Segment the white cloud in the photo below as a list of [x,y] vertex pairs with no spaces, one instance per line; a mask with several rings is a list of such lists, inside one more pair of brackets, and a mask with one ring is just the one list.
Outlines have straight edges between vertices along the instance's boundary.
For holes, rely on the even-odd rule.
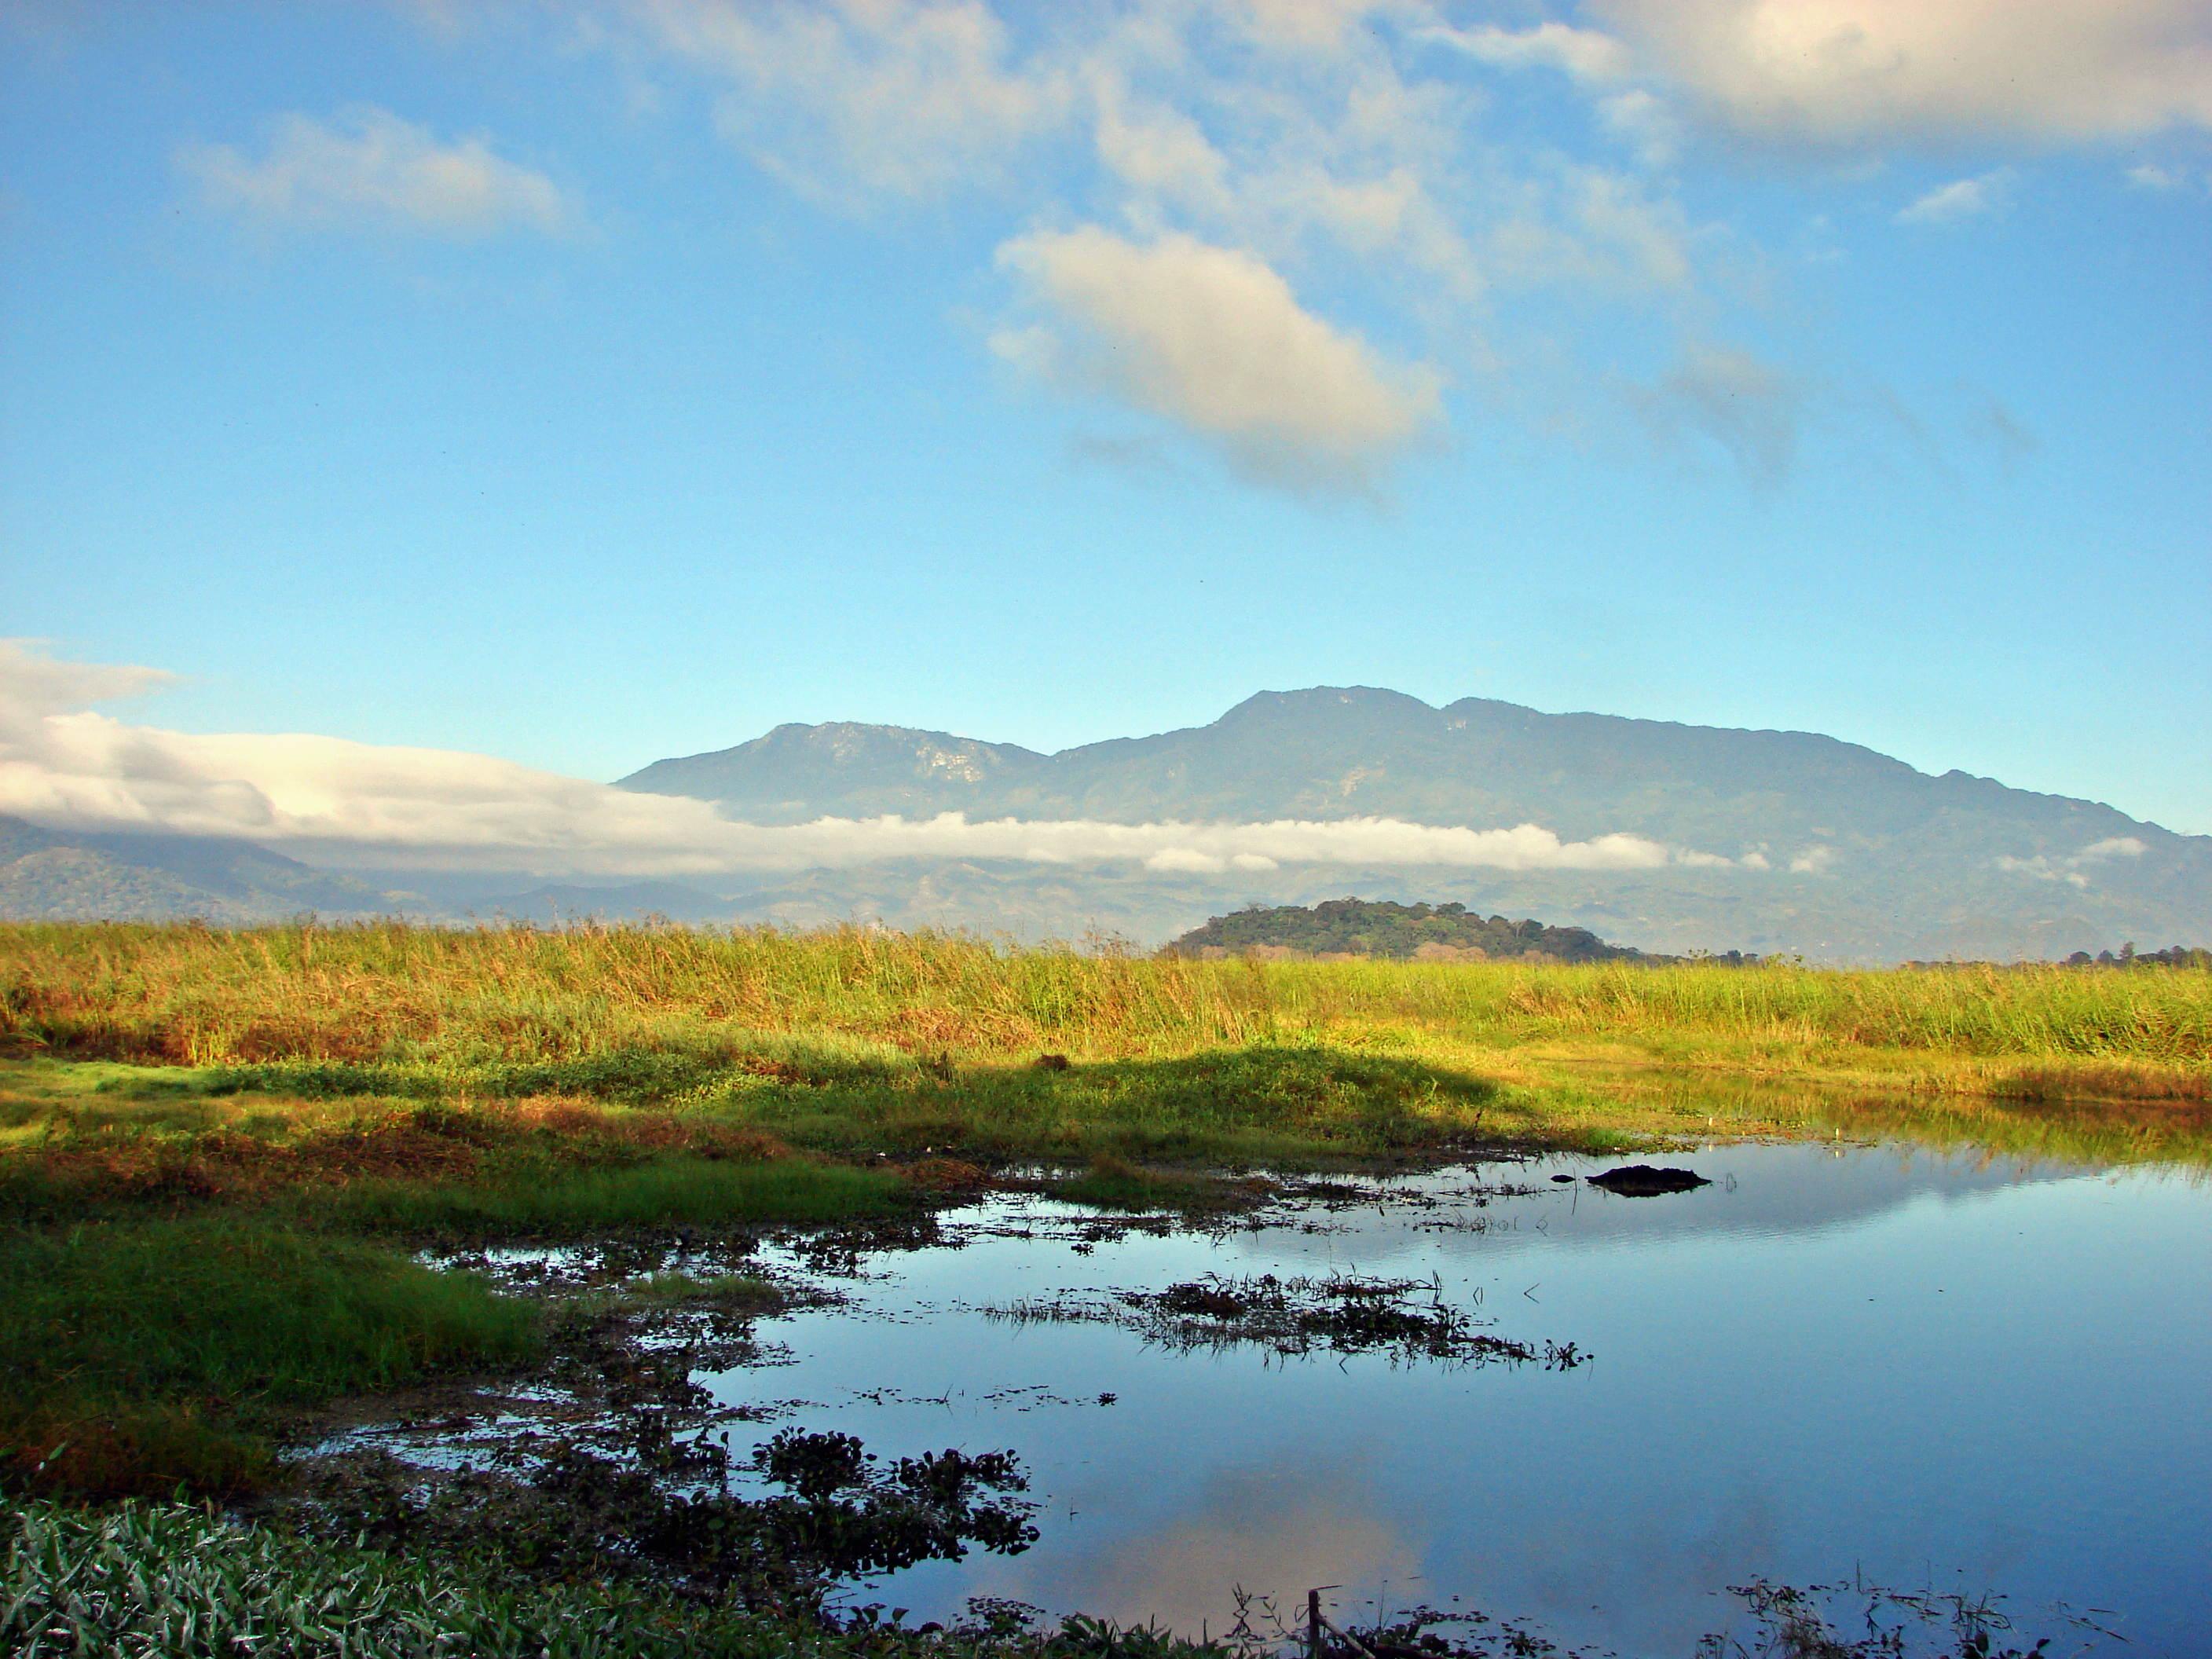
[[43,640],[0,637],[0,742],[29,742],[49,715],[79,712],[93,705],[134,697],[173,683],[175,677],[166,671],[148,667],[88,664],[57,660],[48,654]]
[[2118,858],[2135,858],[2142,856],[2148,851],[2148,845],[2139,838],[2130,836],[2101,839],[2085,847],[2075,857],[2082,863],[2099,863]]
[[1140,243],[1093,226],[1067,232],[1036,232],[1004,244],[998,258],[1048,321],[1033,328],[1004,331],[994,343],[1003,357],[1033,372],[1107,392],[1211,441],[1246,475],[1291,488],[1370,488],[1378,470],[1441,422],[1440,376],[1429,367],[1396,363],[1302,307],[1285,281],[1256,255],[1174,234]]
[[371,107],[354,110],[328,123],[295,112],[276,120],[264,150],[258,156],[226,144],[195,144],[179,149],[174,160],[210,205],[261,222],[346,230],[397,230],[471,238],[511,228],[557,234],[580,222],[575,205],[548,176],[495,155],[481,136],[449,143],[387,111]]
[[[1203,437],[1249,479],[1313,491],[1372,491],[1386,464],[1443,425],[1446,384],[1483,387],[1493,409],[1523,411],[1549,429],[1579,423],[1626,326],[1668,339],[1717,309],[1729,237],[1717,226],[1692,224],[1667,170],[1680,143],[1681,115],[1665,86],[1638,75],[1626,37],[1556,20],[1449,28],[1440,0],[1128,0],[1022,9],[1002,0],[630,0],[592,28],[608,50],[696,75],[716,99],[717,124],[746,155],[800,191],[837,206],[994,196],[1075,240],[1060,248],[1051,232],[1015,237],[1000,253],[1030,303],[989,334],[994,350],[1029,371],[1110,394]],[[1505,70],[1554,69],[1589,92],[1599,145],[1638,159],[1630,172],[1582,165],[1493,130],[1469,57]],[[1150,283],[1146,307],[1073,287],[1076,258],[1120,261]],[[1186,373],[1239,282],[1260,305],[1218,343],[1218,398]],[[1247,396],[1280,346],[1288,395],[1256,409]],[[1335,311],[1337,295],[1358,295],[1364,340]],[[1582,289],[1574,297],[1572,311],[1539,311],[1552,292]]]
[[928,198],[994,173],[1028,143],[1066,118],[1070,87],[1056,64],[1017,61],[1006,26],[983,0],[640,0],[636,8],[661,46],[718,76],[728,88],[717,112],[723,131],[787,181],[819,198],[853,202],[872,197]]
[[2212,126],[2212,9],[2199,0],[1593,0],[1593,9],[1633,51],[1638,70],[1677,85],[1717,119],[1749,134],[1822,144],[1991,137],[2034,141],[2097,139],[2139,135],[2176,125]]
[[156,684],[153,671],[56,664],[18,642],[0,642],[0,811],[58,826],[137,829],[243,837],[298,851],[373,856],[383,862],[513,867],[578,874],[676,874],[848,866],[897,859],[989,859],[1066,865],[1126,864],[1165,872],[1258,872],[1291,864],[1634,872],[1699,857],[1620,833],[1571,842],[1534,823],[1481,830],[1375,819],[1247,823],[971,822],[958,814],[762,826],[732,821],[702,801],[625,791],[471,753],[367,744],[313,734],[189,734],[122,722],[80,706]]
[[1811,847],[1791,860],[1788,867],[1791,872],[1804,874],[1824,874],[1833,866],[1836,854],[1832,847],[1824,844]]
[[1510,69],[1543,67],[1560,70],[1576,80],[1602,82],[1621,80],[1631,72],[1631,55],[1622,42],[1601,32],[1549,21],[1517,32],[1490,24],[1460,29],[1440,27],[1425,31],[1422,38],[1449,44],[1491,65]]
[[2138,836],[2106,837],[2087,845],[2074,855],[2054,858],[2046,854],[2025,857],[2002,855],[1992,862],[1998,871],[2048,881],[2061,881],[2081,890],[2091,885],[2090,872],[2115,860],[2142,857],[2149,848]]
[[1897,222],[1905,224],[1942,224],[1995,213],[2008,204],[2015,178],[2010,168],[2000,168],[1990,172],[1945,183],[1923,194],[1895,216]]

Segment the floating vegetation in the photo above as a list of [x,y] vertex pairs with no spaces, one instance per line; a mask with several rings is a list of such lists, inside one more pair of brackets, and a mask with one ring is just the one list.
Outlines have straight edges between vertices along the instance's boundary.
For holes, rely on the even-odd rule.
[[[1743,1607],[1744,1627],[1706,1635],[1697,1645],[1698,1659],[2039,1659],[2051,1653],[2053,1638],[2021,1637],[2002,1596],[1929,1591],[1903,1592],[1860,1581],[1796,1587],[1761,1580],[1729,1589]],[[2086,1651],[2106,1640],[2124,1640],[2094,1618],[2062,1607],[2043,1615],[2080,1644],[2069,1651]]]
[[1689,1191],[1711,1184],[1710,1181],[1692,1170],[1679,1167],[1637,1164],[1620,1166],[1587,1178],[1588,1183],[1621,1197],[1649,1197]]
[[1547,1342],[1540,1347],[1489,1333],[1470,1313],[1443,1300],[1441,1281],[1375,1278],[1350,1273],[1290,1278],[1267,1273],[1241,1278],[1212,1274],[1156,1291],[1133,1290],[1032,1298],[985,1310],[988,1317],[1012,1322],[1095,1322],[1121,1326],[1150,1342],[1182,1352],[1255,1346],[1279,1355],[1382,1353],[1400,1360],[1430,1359],[1464,1363],[1541,1363],[1548,1369],[1573,1370],[1590,1358],[1573,1344]]

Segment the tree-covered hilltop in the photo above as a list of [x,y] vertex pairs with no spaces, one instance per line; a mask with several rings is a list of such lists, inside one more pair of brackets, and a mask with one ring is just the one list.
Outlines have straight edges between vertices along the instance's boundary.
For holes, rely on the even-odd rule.
[[1550,927],[1530,919],[1510,920],[1500,914],[1485,917],[1456,902],[1407,904],[1346,898],[1307,907],[1255,905],[1210,921],[1164,946],[1164,954],[1188,956],[1286,951],[1311,956],[1343,955],[1437,959],[1509,959],[1573,962],[1675,960],[1607,943],[1586,928]]

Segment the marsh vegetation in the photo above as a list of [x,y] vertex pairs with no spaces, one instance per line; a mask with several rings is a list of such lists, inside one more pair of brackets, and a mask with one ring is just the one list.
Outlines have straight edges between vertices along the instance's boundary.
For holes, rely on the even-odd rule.
[[[1860,974],[1759,966],[1202,961],[1001,948],[954,937],[647,929],[473,931],[300,926],[274,928],[13,926],[0,929],[0,1435],[8,1491],[79,1504],[191,1494],[254,1513],[265,1583],[322,1583],[395,1653],[441,1619],[485,1652],[523,1651],[554,1625],[628,1632],[554,1652],[754,1651],[775,1609],[810,1608],[841,1575],[1023,1542],[1019,1467],[990,1449],[872,1463],[865,1449],[790,1442],[783,1492],[730,1491],[692,1372],[787,1304],[752,1253],[770,1233],[811,1240],[816,1261],[933,1239],[936,1214],[999,1191],[1158,1227],[1235,1228],[1287,1200],[1328,1208],[1327,1175],[1561,1152],[1600,1154],[1716,1136],[1890,1136],[2123,1163],[2212,1158],[2212,971],[1936,969]],[[1169,1342],[1576,1366],[1573,1341],[1498,1334],[1418,1281],[1328,1275],[1197,1277],[1057,1307]],[[423,1490],[360,1457],[305,1510],[296,1449],[340,1401],[557,1376],[580,1416],[516,1461]],[[96,1510],[18,1506],[12,1571],[158,1557],[231,1520],[175,1506]],[[175,1580],[176,1616],[249,1635],[289,1618],[193,1571]],[[503,1252],[605,1245],[606,1269],[521,1283]],[[1176,1644],[1079,1622],[1020,1642],[1074,1652]],[[986,1648],[1018,1638],[986,1620],[930,1639]],[[735,1620],[705,1636],[701,1597]],[[56,1601],[51,1632],[93,1615]],[[738,1559],[774,1567],[739,1583]]]

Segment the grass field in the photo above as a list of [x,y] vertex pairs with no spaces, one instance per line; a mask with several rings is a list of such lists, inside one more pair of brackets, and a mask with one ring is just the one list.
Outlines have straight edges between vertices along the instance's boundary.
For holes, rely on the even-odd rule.
[[1938,969],[1871,973],[1759,968],[1153,960],[849,929],[807,935],[656,930],[3,926],[0,927],[0,1427],[9,1479],[79,1493],[250,1490],[272,1478],[271,1452],[291,1413],[333,1398],[526,1360],[543,1340],[538,1310],[412,1260],[413,1244],[830,1222],[915,1209],[1022,1166],[1057,1165],[1061,1195],[1106,1207],[1204,1207],[1234,1168],[1330,1165],[1499,1147],[1603,1151],[1704,1134],[1892,1134],[2055,1156],[2212,1162],[2212,974],[2198,969]]

